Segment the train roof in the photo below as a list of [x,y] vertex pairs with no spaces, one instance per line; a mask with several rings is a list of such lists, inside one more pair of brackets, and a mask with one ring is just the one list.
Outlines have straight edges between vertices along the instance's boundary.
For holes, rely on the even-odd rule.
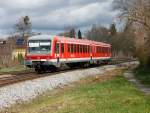
[[85,39],[78,39],[74,38],[64,37],[57,36],[57,38],[60,42],[64,42],[65,44],[65,42],[70,43],[83,44],[90,45],[94,44],[95,45],[99,45],[107,47],[112,47],[110,46],[112,45],[101,42],[93,41]]
[[30,37],[29,36],[28,40],[51,40],[56,36],[50,35],[38,35]]
[[101,42],[93,41],[85,39],[79,39],[66,37],[62,36],[48,35],[37,35],[35,36],[29,37],[28,40],[53,40],[54,38],[58,40],[63,43],[70,43],[85,44],[89,44],[90,45],[91,44],[104,46],[108,47],[112,47],[110,46],[112,45]]

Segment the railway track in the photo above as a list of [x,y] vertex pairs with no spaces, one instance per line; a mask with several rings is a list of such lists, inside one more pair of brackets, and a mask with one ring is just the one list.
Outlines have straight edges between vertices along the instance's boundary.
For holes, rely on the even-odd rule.
[[[37,74],[37,73],[33,71],[29,71],[25,72],[27,71],[19,72],[14,72],[10,74],[0,75],[0,87],[2,87],[13,84],[29,80],[31,80],[43,77],[50,76],[61,73],[66,72],[77,70],[82,70],[79,68],[70,69],[68,68],[64,68],[57,72],[49,72],[42,74]],[[123,59],[115,60],[117,59],[112,59],[112,62],[109,64],[107,65],[115,65],[127,62],[137,61],[135,60],[127,59]],[[97,67],[95,66],[90,66],[92,67],[88,67],[90,68]]]

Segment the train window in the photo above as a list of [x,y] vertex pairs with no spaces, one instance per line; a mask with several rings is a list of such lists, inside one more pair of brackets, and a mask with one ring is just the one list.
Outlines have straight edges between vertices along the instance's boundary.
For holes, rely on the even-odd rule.
[[61,46],[61,50],[63,54],[64,52],[64,44],[62,42]]
[[82,45],[82,53],[84,53],[84,45]]
[[84,53],[84,45],[82,45],[82,53]]
[[80,45],[80,53],[82,53],[82,45]]
[[70,53],[70,44],[68,44],[68,53]]
[[90,47],[89,50],[90,48],[89,52],[92,53],[92,47],[90,45]]
[[105,53],[108,53],[108,48],[105,48]]
[[77,45],[77,52],[78,54],[80,50],[79,49],[79,45]]
[[105,53],[105,47],[103,47],[103,53]]
[[80,53],[82,53],[82,47],[81,46],[83,45],[80,45]]
[[104,53],[106,53],[106,48],[104,46]]
[[108,48],[106,48],[106,53],[108,53]]
[[85,53],[85,45],[83,45],[83,53]]
[[59,43],[56,43],[55,48],[55,53],[58,54],[59,52]]
[[88,54],[90,51],[90,46],[88,44]]
[[76,43],[74,46],[74,53],[76,53]]
[[105,54],[107,50],[107,49],[105,46],[104,51]]
[[82,53],[84,53],[84,45],[82,45]]
[[109,53],[111,53],[111,48],[109,48]]
[[101,51],[102,49],[102,53],[104,53],[104,48],[102,46]]
[[96,47],[96,53],[98,53],[98,47]]
[[89,46],[87,46],[87,53],[89,53]]
[[75,45],[73,43],[73,53],[75,53]]
[[84,53],[84,46],[82,44],[82,53]]
[[101,47],[99,47],[99,53],[101,53]]
[[70,53],[72,53],[72,44],[70,44]]
[[69,49],[70,47],[70,54],[71,52],[71,43]]
[[86,53],[88,53],[88,45],[86,45]]
[[82,50],[84,54],[85,52],[85,46],[84,44],[82,49],[84,50]]
[[101,46],[100,51],[102,54],[103,52],[103,50]]
[[73,51],[74,47],[73,49],[73,44],[71,44],[71,53],[75,52]]

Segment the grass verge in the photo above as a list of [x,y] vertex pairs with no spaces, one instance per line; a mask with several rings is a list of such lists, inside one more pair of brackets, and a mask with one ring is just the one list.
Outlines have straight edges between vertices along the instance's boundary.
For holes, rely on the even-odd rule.
[[139,80],[145,85],[149,86],[150,88],[150,69],[146,68],[139,67],[134,70],[135,77]]
[[25,65],[16,65],[16,66],[5,68],[1,68],[0,70],[0,74],[10,74],[16,72],[20,72],[28,70],[27,69],[27,68],[23,66]]
[[115,74],[109,73],[106,74],[111,74],[111,76],[109,75],[100,77],[98,76],[85,79],[73,84],[69,86],[60,87],[52,91],[49,91],[45,94],[33,100],[32,102],[21,104],[16,105],[9,109],[1,113],[55,113],[150,113],[150,96],[146,96],[134,87],[121,76],[115,76],[116,72]]

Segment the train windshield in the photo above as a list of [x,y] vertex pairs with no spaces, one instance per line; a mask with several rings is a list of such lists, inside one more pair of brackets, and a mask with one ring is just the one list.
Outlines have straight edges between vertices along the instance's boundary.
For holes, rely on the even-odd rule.
[[49,40],[32,40],[28,42],[28,52],[31,54],[46,54],[51,53],[51,41]]

